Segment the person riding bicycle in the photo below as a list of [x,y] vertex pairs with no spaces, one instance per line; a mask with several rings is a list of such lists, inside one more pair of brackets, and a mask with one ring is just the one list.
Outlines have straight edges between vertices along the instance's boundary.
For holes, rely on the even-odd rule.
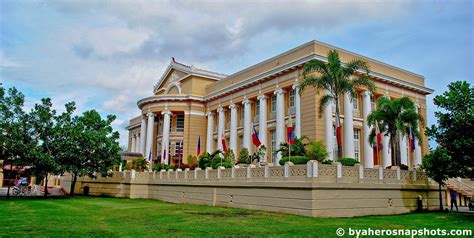
[[20,181],[19,179],[17,186],[24,186],[28,185],[28,182],[26,177],[20,177]]

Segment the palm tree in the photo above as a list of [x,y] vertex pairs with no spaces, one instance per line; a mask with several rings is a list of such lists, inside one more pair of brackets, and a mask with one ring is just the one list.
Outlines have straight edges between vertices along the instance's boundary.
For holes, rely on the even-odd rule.
[[386,97],[381,97],[377,103],[377,109],[370,114],[367,119],[367,124],[372,127],[369,137],[369,143],[375,143],[376,133],[376,128],[379,128],[380,132],[381,133],[389,137],[389,142],[392,153],[391,157],[392,165],[400,165],[401,152],[399,148],[400,142],[400,137],[409,134],[411,130],[421,145],[420,135],[418,131],[418,120],[423,121],[423,119],[416,111],[415,103],[407,97],[391,100]]
[[[351,94],[351,98],[356,97],[356,88],[365,87],[372,93],[376,85],[368,78],[369,68],[367,62],[357,59],[355,59],[347,63],[342,63],[336,50],[332,50],[327,54],[328,61],[327,63],[317,59],[314,59],[305,64],[303,72],[304,78],[300,85],[300,95],[306,86],[310,86],[316,88],[318,94],[321,90],[325,90],[325,95],[321,97],[319,105],[319,117],[321,117],[325,107],[331,102],[335,102],[336,112],[336,128],[340,129],[341,123],[339,102],[342,101],[340,97],[346,93]],[[342,158],[342,151],[340,141],[340,133],[337,133],[337,151],[338,158]],[[357,76],[354,74],[358,71],[363,71],[362,75]]]

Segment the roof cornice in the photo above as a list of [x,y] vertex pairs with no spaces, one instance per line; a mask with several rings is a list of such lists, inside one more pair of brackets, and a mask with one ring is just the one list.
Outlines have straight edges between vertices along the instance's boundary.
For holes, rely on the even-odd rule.
[[137,102],[137,104],[140,109],[142,108],[144,104],[148,104],[148,103],[164,101],[166,102],[171,101],[189,101],[187,100],[199,101],[203,102],[204,98],[202,97],[190,95],[156,95],[148,97],[142,99]]

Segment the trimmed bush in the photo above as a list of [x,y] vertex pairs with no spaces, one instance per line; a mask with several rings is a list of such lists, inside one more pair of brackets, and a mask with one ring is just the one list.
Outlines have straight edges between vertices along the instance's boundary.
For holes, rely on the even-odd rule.
[[167,165],[164,163],[158,163],[154,165],[153,168],[154,171],[160,171],[164,169],[164,170],[173,169],[174,171],[175,167],[174,165]]
[[323,160],[322,163],[323,164],[331,165],[333,162],[332,160],[326,159],[327,160]]
[[196,164],[197,164],[198,160],[196,156],[192,155],[188,155],[187,160],[187,164],[191,165]]
[[207,152],[203,154],[202,154],[199,156],[198,165],[201,169],[205,169],[205,168],[210,166],[211,164],[211,155]]
[[311,141],[306,147],[306,153],[310,161],[311,160],[316,160],[320,162],[324,161],[328,156],[329,154],[327,153],[325,145],[320,141]]
[[354,165],[359,163],[360,162],[352,158],[341,158],[336,161],[339,162],[344,166],[354,166]]
[[238,164],[250,164],[252,162],[249,154],[249,150],[246,148],[242,148],[239,153],[239,157]]
[[292,156],[290,157],[286,157],[282,158],[279,162],[280,165],[284,165],[285,163],[289,161],[293,163],[294,164],[306,164],[309,159],[305,156]]

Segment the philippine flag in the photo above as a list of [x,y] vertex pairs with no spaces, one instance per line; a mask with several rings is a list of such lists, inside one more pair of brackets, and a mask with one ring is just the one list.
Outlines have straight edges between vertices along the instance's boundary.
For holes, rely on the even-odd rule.
[[257,147],[258,147],[262,144],[261,143],[260,141],[254,125],[253,126],[253,131],[252,138],[253,144]]
[[291,118],[290,116],[287,127],[287,132],[288,140],[289,144],[294,144],[295,142],[294,130],[293,123]]

